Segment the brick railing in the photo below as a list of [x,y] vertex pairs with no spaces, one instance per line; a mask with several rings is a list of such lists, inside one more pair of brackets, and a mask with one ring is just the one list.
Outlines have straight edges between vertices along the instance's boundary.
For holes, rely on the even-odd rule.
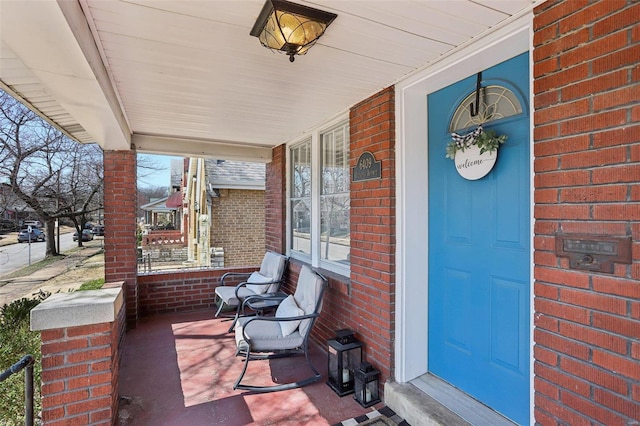
[[31,315],[31,329],[41,332],[42,358],[42,424],[48,426],[59,426],[72,424],[113,425],[117,422],[118,386],[118,375],[121,343],[124,335],[125,310],[122,283],[113,283],[100,290],[55,294],[33,309]]
[[155,231],[151,230],[148,234],[143,236],[142,241],[142,247],[164,245],[185,245],[185,238],[180,230],[169,230]]

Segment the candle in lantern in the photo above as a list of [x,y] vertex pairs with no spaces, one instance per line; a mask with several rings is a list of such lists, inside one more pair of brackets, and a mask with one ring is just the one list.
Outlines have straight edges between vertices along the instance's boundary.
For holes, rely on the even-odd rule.
[[342,383],[344,384],[349,382],[350,378],[350,374],[349,369],[345,368],[344,368],[342,372]]
[[365,403],[367,403],[371,402],[371,392],[369,388],[367,388],[369,387],[365,388]]

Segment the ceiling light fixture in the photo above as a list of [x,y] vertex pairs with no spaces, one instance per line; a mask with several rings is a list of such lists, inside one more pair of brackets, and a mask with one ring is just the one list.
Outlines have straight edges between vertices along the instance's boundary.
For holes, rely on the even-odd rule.
[[272,50],[282,52],[288,55],[291,62],[295,60],[294,55],[304,55],[313,46],[329,25],[337,16],[336,14],[282,0],[267,0],[249,35],[258,37],[262,45]]

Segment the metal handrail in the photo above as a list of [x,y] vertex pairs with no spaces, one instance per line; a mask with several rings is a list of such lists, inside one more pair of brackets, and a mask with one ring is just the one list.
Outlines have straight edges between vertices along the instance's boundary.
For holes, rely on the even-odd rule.
[[33,426],[34,422],[34,391],[33,368],[35,361],[34,357],[31,355],[25,355],[24,357],[0,374],[0,383],[12,375],[18,373],[23,369],[25,369],[25,426]]

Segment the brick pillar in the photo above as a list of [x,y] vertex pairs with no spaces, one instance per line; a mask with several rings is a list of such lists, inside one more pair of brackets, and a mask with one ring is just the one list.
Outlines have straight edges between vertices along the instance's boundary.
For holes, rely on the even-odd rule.
[[265,235],[266,249],[281,253],[285,253],[286,247],[286,183],[286,145],[281,145],[272,149],[272,161],[266,165],[265,217]]
[[43,426],[86,425],[117,425],[118,392],[119,348],[124,331],[124,313],[121,283],[117,283],[107,289],[93,291],[55,294],[36,307],[31,314],[31,329],[41,331],[42,365],[41,382],[42,414]]
[[359,156],[366,151],[372,153],[376,160],[381,162],[381,179],[370,180],[351,183],[351,211],[350,215],[351,237],[351,317],[350,322],[365,343],[366,359],[381,370],[381,383],[392,377],[393,355],[393,344],[395,328],[395,143],[395,88],[390,87],[354,106],[350,112],[350,167],[355,167]]
[[[640,246],[640,107],[640,68],[637,61],[640,56],[640,3],[614,0],[596,2],[548,1],[534,10],[534,100],[535,112],[534,145],[535,253],[534,257],[535,329],[535,420],[539,425],[584,424],[636,425],[640,416]],[[613,273],[583,270],[570,267],[568,260],[555,252],[557,233],[631,237],[633,244],[632,264],[615,263]]]
[[139,316],[138,305],[137,266],[137,225],[136,221],[137,197],[136,152],[132,151],[105,151],[103,159],[104,165],[104,200],[105,234],[104,240],[105,254],[105,278],[106,282],[117,281],[125,281],[125,298],[127,325],[130,329],[135,327]]

